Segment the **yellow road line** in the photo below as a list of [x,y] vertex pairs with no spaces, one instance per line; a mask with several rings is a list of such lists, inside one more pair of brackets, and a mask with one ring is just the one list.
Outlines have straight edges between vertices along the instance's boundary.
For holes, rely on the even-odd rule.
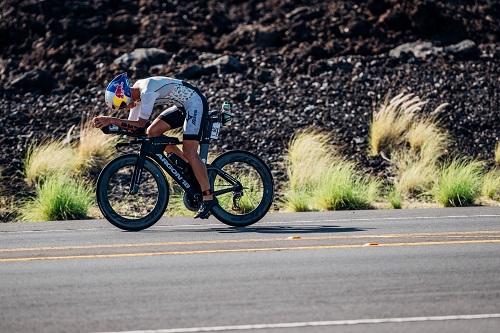
[[[136,257],[149,256],[172,255],[206,254],[225,253],[254,252],[287,251],[296,250],[315,250],[330,249],[353,248],[366,248],[366,244],[345,244],[341,245],[329,245],[307,246],[285,247],[250,248],[228,249],[199,250],[187,251],[170,251],[156,252],[134,253],[103,254],[89,255],[56,256],[38,257],[10,258],[0,259],[0,263],[33,261],[52,260],[85,259],[113,258]],[[416,242],[384,243],[368,247],[391,247],[414,246],[444,245],[463,244],[500,243],[500,239],[490,239],[488,240],[469,240]]]
[[384,238],[418,238],[436,236],[450,238],[494,237],[500,235],[500,231],[473,231],[471,232],[453,232],[431,233],[417,233],[395,234],[355,235],[316,236],[300,236],[300,238],[291,239],[290,237],[245,239],[233,239],[213,240],[191,241],[157,242],[141,243],[128,243],[106,244],[77,245],[48,247],[16,248],[8,248],[0,249],[0,253],[39,251],[62,250],[92,249],[107,248],[128,248],[147,247],[177,245],[199,245],[222,244],[247,243],[269,242],[280,241],[297,241],[343,239],[361,239]]

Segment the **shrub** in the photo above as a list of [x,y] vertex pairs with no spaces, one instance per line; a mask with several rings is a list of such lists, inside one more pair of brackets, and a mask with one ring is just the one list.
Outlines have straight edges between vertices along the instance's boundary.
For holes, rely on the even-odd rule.
[[483,181],[482,194],[494,200],[500,200],[500,169],[495,169],[490,171],[484,176]]
[[71,170],[75,164],[76,157],[73,149],[59,141],[47,141],[38,145],[33,145],[28,148],[27,156],[24,162],[24,169],[27,182],[32,185],[53,174],[67,173]]
[[285,199],[285,203],[287,210],[298,212],[304,212],[316,210],[316,208],[311,206],[311,195],[310,191],[302,190],[290,190],[286,195]]
[[417,120],[411,125],[406,135],[411,151],[427,163],[436,163],[441,156],[445,153],[448,143],[448,137],[447,133],[438,127],[437,121],[433,118],[424,118],[426,119]]
[[404,132],[408,129],[414,118],[415,112],[420,110],[425,103],[412,94],[399,94],[389,101],[387,99],[379,109],[373,113],[373,118],[370,125],[369,136],[369,146],[371,155],[378,155],[383,149],[393,150],[403,142],[404,138]]
[[46,177],[44,182],[39,185],[36,190],[36,196],[33,200],[28,202],[21,208],[22,220],[35,221],[66,220],[85,218],[92,203],[93,203],[93,190],[84,183],[69,176],[64,175],[53,175]]
[[403,196],[394,188],[390,190],[387,196],[389,202],[392,208],[396,209],[400,209],[402,208]]
[[339,160],[332,165],[324,176],[322,181],[312,195],[313,205],[326,210],[338,210],[361,209],[371,208],[371,203],[377,196],[380,185],[378,181],[369,179],[369,178],[361,175],[356,171],[355,164],[351,162],[343,160]]
[[293,211],[307,211],[314,208],[310,205],[311,194],[317,187],[321,180],[327,173],[330,167],[337,157],[334,149],[330,144],[332,140],[328,134],[319,132],[312,129],[308,129],[297,132],[292,138],[289,144],[286,158],[287,166],[287,172],[289,179],[289,189],[284,198],[286,208]]
[[293,136],[289,144],[287,155],[287,169],[291,190],[301,190],[314,188],[321,179],[332,163],[337,158],[337,154],[331,145],[332,139],[328,134],[319,132],[313,129],[307,129],[298,132]]
[[456,206],[465,206],[472,205],[479,196],[481,191],[483,166],[479,161],[470,161],[463,159],[455,159],[450,163],[443,167],[440,173],[439,178],[435,185],[433,190],[435,199],[445,207]]
[[115,152],[115,145],[117,142],[117,136],[109,135],[104,134],[100,129],[95,128],[88,122],[81,127],[80,138],[76,151],[76,159],[74,165],[75,172],[91,172],[95,170],[101,170],[104,166],[113,156]]
[[434,160],[422,158],[410,151],[401,151],[393,154],[393,161],[396,168],[394,184],[395,190],[399,193],[409,195],[416,195],[422,193],[431,189],[437,173],[437,167]]

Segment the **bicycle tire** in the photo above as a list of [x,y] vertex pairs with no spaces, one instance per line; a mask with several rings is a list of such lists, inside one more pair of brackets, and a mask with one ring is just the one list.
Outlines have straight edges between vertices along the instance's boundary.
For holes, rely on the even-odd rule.
[[113,208],[108,196],[109,184],[114,175],[123,167],[131,167],[133,169],[138,158],[138,154],[127,154],[116,158],[108,163],[101,172],[97,180],[96,191],[97,202],[100,210],[106,219],[115,226],[121,229],[129,231],[139,231],[148,228],[157,222],[163,215],[167,207],[169,198],[169,187],[164,175],[160,168],[151,159],[146,158],[143,171],[143,178],[146,171],[153,177],[157,187],[158,196],[154,204],[154,208],[146,215],[136,219],[127,218],[121,215]]
[[[262,198],[258,206],[248,213],[237,215],[231,213],[222,207],[220,202],[212,208],[212,215],[225,224],[236,227],[245,227],[255,223],[264,217],[272,205],[274,193],[274,183],[270,168],[260,158],[253,154],[245,151],[236,150],[224,153],[215,159],[210,165],[217,169],[222,169],[232,163],[239,162],[247,164],[255,169],[262,181]],[[210,170],[209,175],[209,182],[213,190],[217,174],[214,170]]]

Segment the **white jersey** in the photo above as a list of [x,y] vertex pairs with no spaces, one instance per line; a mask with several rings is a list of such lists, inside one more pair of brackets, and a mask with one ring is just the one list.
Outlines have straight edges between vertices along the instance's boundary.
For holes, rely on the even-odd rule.
[[187,109],[189,104],[192,104],[194,98],[198,99],[199,97],[198,93],[190,87],[185,85],[182,80],[175,79],[168,77],[156,76],[136,81],[132,87],[140,89],[140,101],[136,102],[136,106],[130,110],[128,120],[138,120],[139,118],[149,120],[155,105],[173,104]]

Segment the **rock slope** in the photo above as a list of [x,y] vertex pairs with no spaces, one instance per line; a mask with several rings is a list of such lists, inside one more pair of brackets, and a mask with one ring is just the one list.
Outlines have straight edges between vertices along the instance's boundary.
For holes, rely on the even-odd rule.
[[366,157],[367,134],[371,113],[386,95],[409,91],[429,100],[425,113],[444,101],[450,104],[436,116],[453,137],[452,152],[492,160],[494,146],[500,137],[499,65],[500,3],[494,0],[462,1],[396,1],[392,0],[340,1],[263,0],[257,1],[101,1],[24,1],[2,0],[0,28],[0,112],[2,123],[0,134],[1,163],[4,190],[16,194],[22,187],[22,159],[29,144],[44,137],[65,135],[70,127],[96,114],[106,114],[103,101],[103,91],[107,82],[117,73],[126,70],[133,80],[150,75],[165,75],[183,78],[200,87],[207,97],[212,108],[217,108],[225,100],[233,101],[236,118],[215,146],[220,150],[239,148],[256,152],[271,163],[279,180],[285,180],[282,157],[288,140],[295,129],[312,126],[331,131],[344,153],[373,172],[384,172],[380,159]]

